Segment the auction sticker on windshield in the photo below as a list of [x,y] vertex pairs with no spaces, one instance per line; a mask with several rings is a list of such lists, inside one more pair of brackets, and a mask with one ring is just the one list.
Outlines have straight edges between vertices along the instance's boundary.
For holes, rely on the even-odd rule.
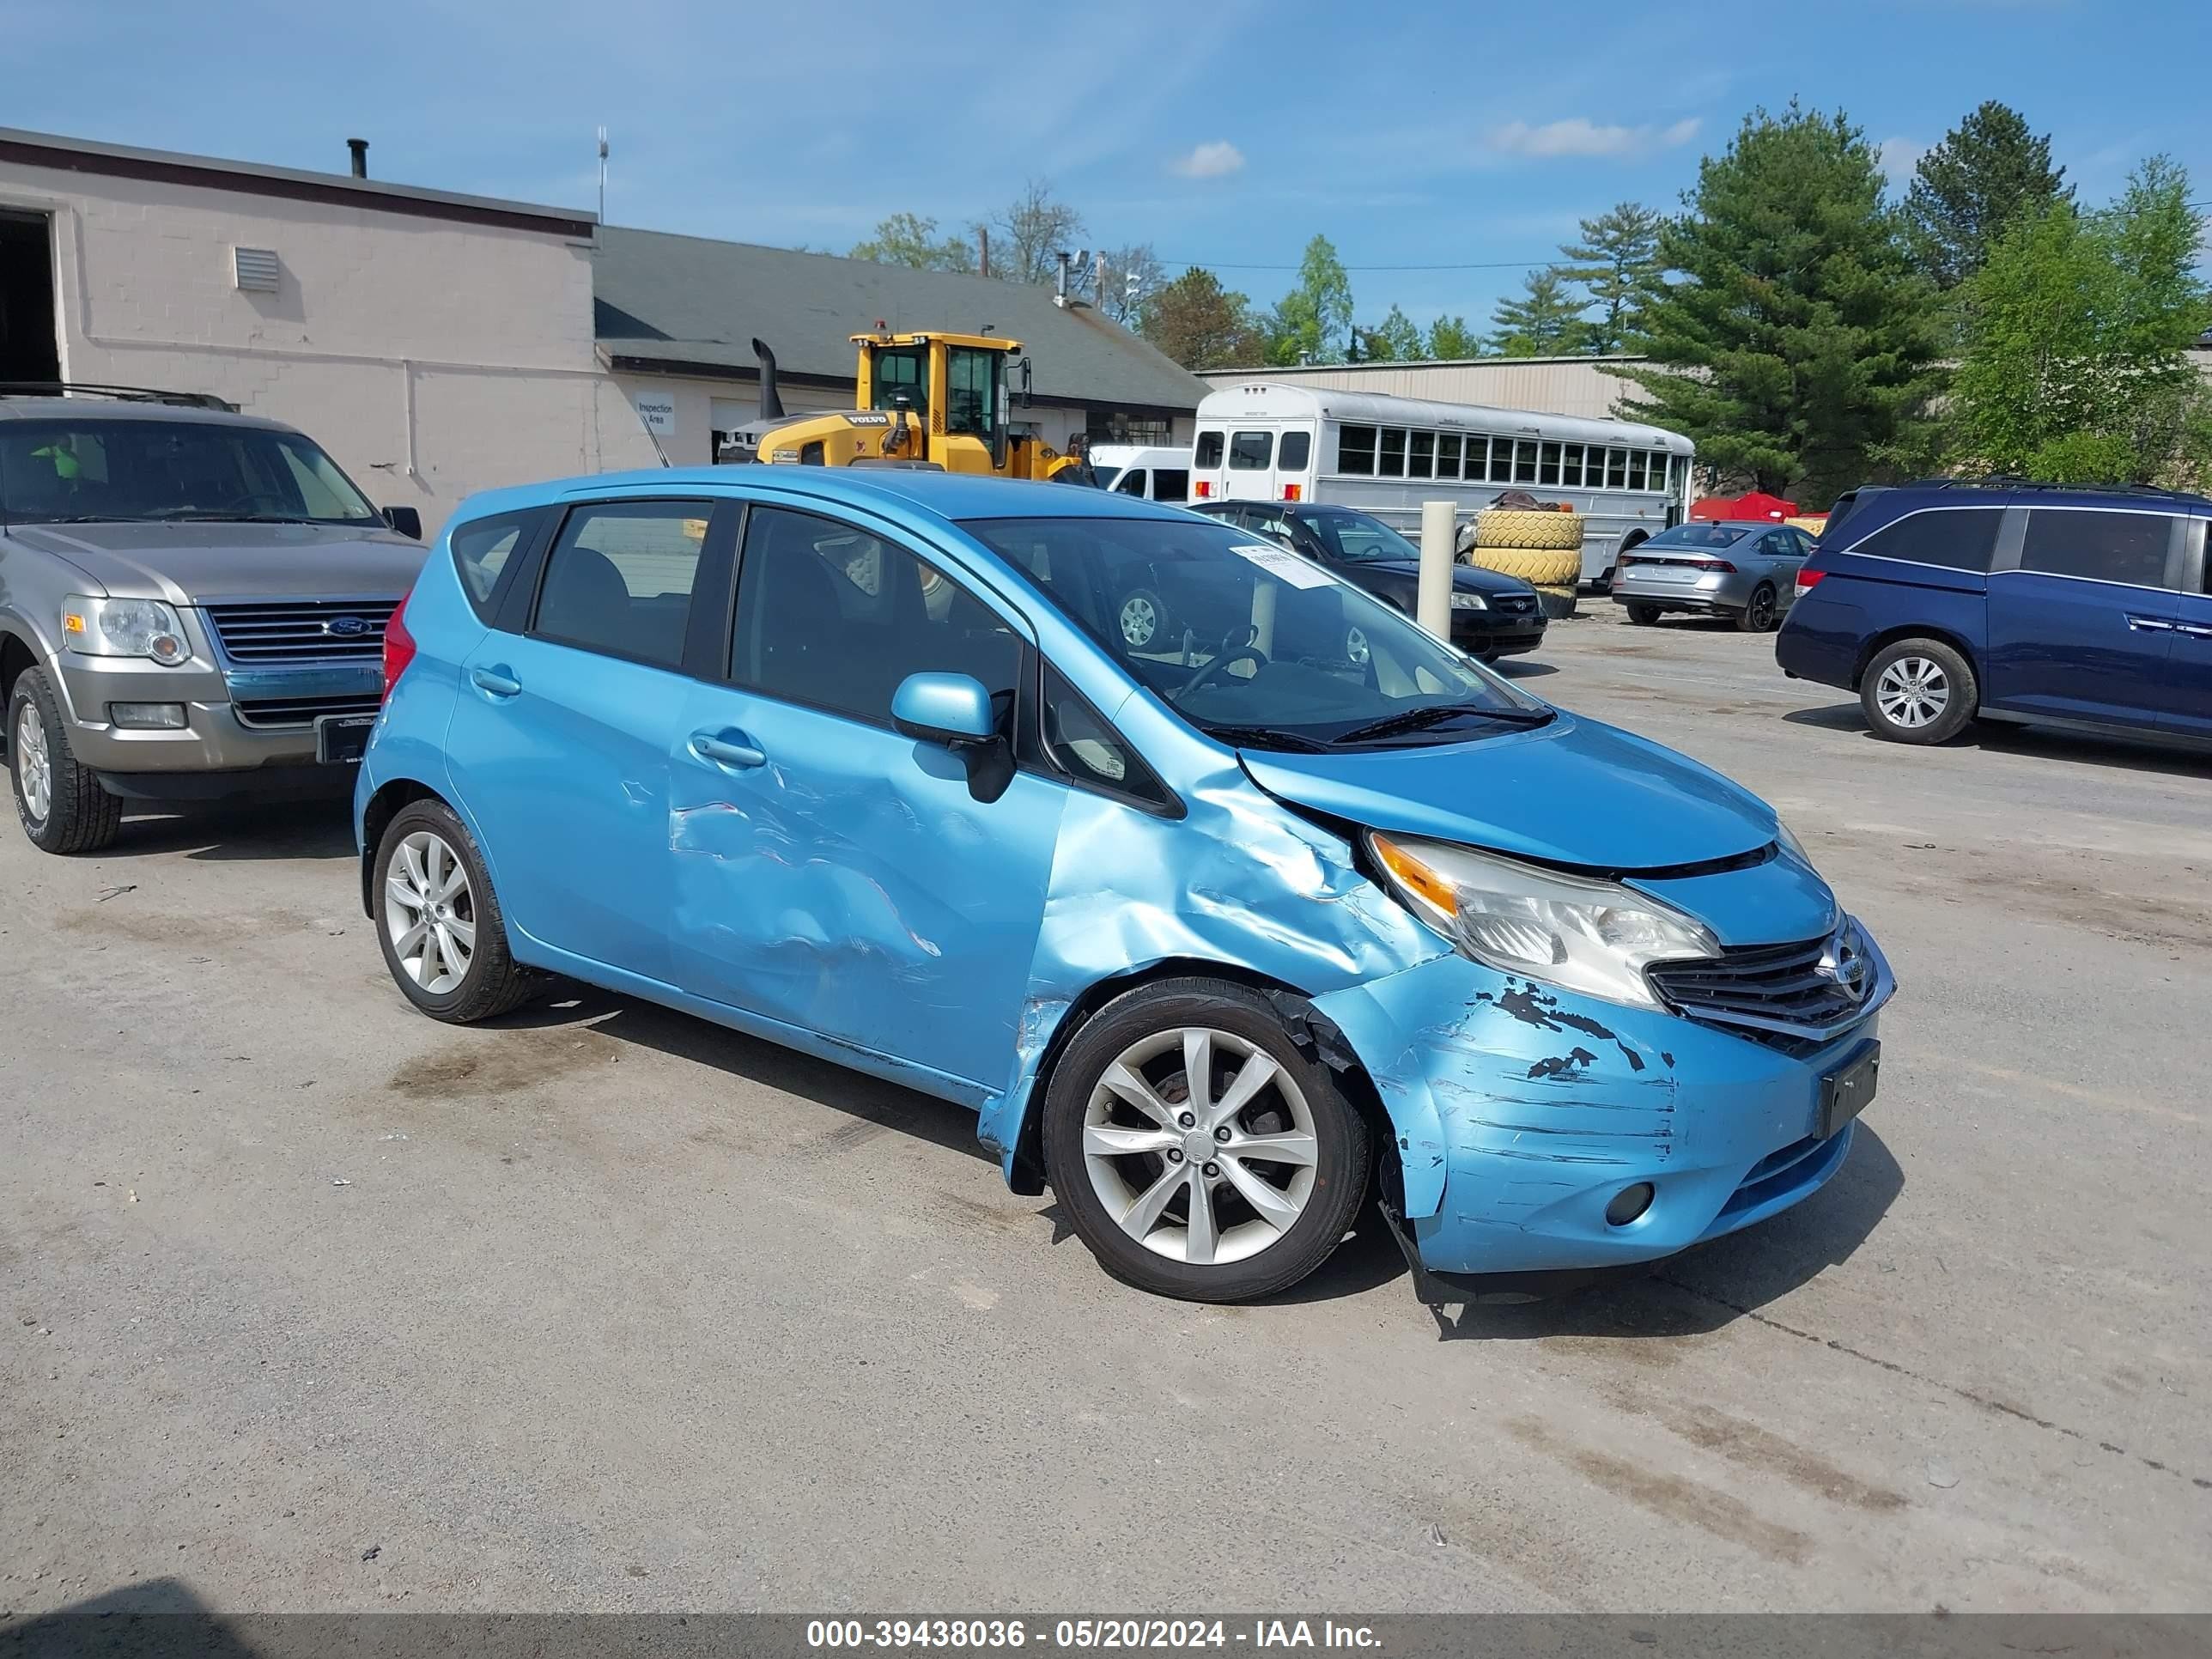
[[1231,550],[1297,588],[1310,589],[1334,584],[1337,579],[1296,554],[1279,546],[1255,544],[1235,544]]

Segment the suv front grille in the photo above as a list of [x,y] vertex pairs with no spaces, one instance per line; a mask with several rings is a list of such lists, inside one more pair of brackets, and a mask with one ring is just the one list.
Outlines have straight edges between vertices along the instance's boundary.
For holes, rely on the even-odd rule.
[[280,601],[208,605],[205,611],[225,656],[240,664],[313,660],[380,659],[385,628],[399,602],[396,599]]
[[346,695],[303,698],[234,700],[233,708],[240,723],[255,727],[295,727],[310,726],[319,718],[330,715],[374,715],[380,707],[381,698],[375,695]]
[[1686,1017],[1782,1036],[1818,1041],[1855,1022],[1868,1012],[1877,988],[1874,962],[1855,923],[1848,921],[1832,934],[1822,939],[1777,945],[1729,948],[1719,957],[1658,963],[1647,969],[1649,979],[1668,1001]]

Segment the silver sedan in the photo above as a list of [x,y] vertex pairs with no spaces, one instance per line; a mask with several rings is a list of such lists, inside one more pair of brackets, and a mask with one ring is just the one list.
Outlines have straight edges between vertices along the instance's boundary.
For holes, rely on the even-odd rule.
[[1611,593],[1613,601],[1626,606],[1630,623],[1648,625],[1671,611],[1730,617],[1743,631],[1766,632],[1777,627],[1793,599],[1796,573],[1811,550],[1811,538],[1794,526],[1748,522],[1697,522],[1671,527],[1618,556]]

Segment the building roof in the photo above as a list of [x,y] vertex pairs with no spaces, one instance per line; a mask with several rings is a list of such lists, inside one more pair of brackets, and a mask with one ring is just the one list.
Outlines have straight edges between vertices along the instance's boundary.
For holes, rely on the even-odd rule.
[[1031,395],[1043,402],[1188,413],[1207,392],[1207,386],[1148,343],[1082,304],[1060,307],[1048,288],[969,275],[924,270],[750,244],[606,226],[600,233],[595,282],[599,344],[615,368],[750,379],[757,368],[750,342],[758,337],[776,354],[780,378],[798,384],[850,386],[854,379],[854,351],[848,337],[883,323],[894,331],[941,330],[992,333],[1021,342],[1033,362]]
[[255,195],[317,201],[426,217],[589,237],[597,221],[591,212],[465,194],[351,176],[126,146],[9,128],[0,128],[0,160],[68,172],[144,179]]

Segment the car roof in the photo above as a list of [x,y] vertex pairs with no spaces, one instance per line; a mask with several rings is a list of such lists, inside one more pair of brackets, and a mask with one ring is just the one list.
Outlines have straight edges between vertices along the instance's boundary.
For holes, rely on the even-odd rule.
[[1863,501],[1887,497],[1891,504],[2000,507],[2046,505],[2082,505],[2133,508],[2142,511],[2193,511],[2212,508],[2212,499],[2202,495],[2143,487],[2053,484],[2016,479],[1964,480],[1929,479],[1894,485],[1865,485],[1854,493]]
[[0,396],[0,419],[66,419],[71,422],[136,421],[241,427],[295,434],[298,429],[285,423],[259,416],[162,402],[149,398],[107,399],[54,396]]
[[818,505],[914,511],[948,521],[979,519],[1047,518],[1178,519],[1183,509],[1073,483],[1005,480],[992,477],[896,467],[839,467],[752,464],[665,469],[591,476],[485,493],[465,504],[461,515],[474,517],[567,500],[642,490],[655,494],[690,489],[708,495],[740,494],[754,497],[781,496]]

